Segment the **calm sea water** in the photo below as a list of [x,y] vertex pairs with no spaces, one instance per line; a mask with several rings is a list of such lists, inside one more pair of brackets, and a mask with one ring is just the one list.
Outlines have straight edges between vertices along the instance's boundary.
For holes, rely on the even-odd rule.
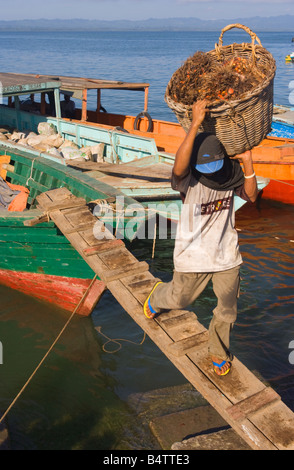
[[[93,449],[155,449],[158,445],[142,422],[142,414],[138,418],[138,397],[148,405],[148,391],[183,385],[187,382],[147,337],[141,346],[143,332],[123,310],[110,294],[106,293],[90,318],[74,318],[54,349],[9,413],[7,418],[13,449]],[[242,267],[242,293],[239,303],[239,316],[232,335],[232,349],[236,356],[274,388],[290,408],[294,411],[294,368],[290,356],[290,342],[294,340],[293,252],[294,244],[294,207],[262,199],[256,207],[244,206],[237,214],[237,224],[244,263]],[[166,86],[173,72],[196,50],[210,51],[218,40],[219,33],[190,32],[70,33],[55,32],[1,33],[0,71],[70,75],[150,83],[149,110],[151,116],[167,120],[176,120],[163,99]],[[50,346],[67,320],[68,314],[40,303],[0,286],[0,340],[3,347],[3,362],[0,366],[0,410],[4,411],[9,406]],[[289,82],[294,79],[294,64],[285,64],[284,56],[292,51],[291,33],[260,33],[259,37],[262,43],[275,57],[277,64],[274,100],[276,104],[288,104]],[[167,281],[172,277],[173,240],[157,240],[155,258],[151,259],[152,241],[135,240],[129,247],[139,259],[149,261],[151,272]],[[143,109],[144,95],[136,92],[125,93],[104,91],[101,104],[110,112],[138,113]],[[209,287],[192,307],[207,328],[215,300]],[[245,33],[232,31],[225,34],[225,43],[247,41]],[[108,338],[122,338],[121,347],[116,353],[117,344],[108,344],[106,351],[103,346],[107,339],[96,331],[100,329]],[[95,109],[96,96],[90,96],[89,105]],[[176,409],[176,403],[172,403],[170,410]]]

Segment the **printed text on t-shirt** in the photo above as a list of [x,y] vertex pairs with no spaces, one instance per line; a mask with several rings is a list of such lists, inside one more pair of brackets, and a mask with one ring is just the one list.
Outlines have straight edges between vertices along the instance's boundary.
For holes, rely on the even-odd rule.
[[230,196],[228,197],[223,199],[219,199],[205,204],[201,204],[201,215],[205,215],[220,211],[229,209],[233,198],[234,197]]

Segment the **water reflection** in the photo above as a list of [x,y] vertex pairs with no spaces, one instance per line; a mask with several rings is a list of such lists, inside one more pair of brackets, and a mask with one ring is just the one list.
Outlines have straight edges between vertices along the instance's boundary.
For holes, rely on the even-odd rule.
[[[126,406],[114,392],[115,380],[103,372],[103,359],[100,346],[91,319],[76,316],[71,322],[50,354],[17,401],[7,416],[12,449],[114,449],[122,439],[125,422],[130,416]],[[0,407],[2,412],[8,407],[37,366],[67,320],[68,314],[31,300],[22,295],[0,286],[0,292],[2,300],[0,315],[0,335],[4,351],[4,362],[1,368],[1,384]]]

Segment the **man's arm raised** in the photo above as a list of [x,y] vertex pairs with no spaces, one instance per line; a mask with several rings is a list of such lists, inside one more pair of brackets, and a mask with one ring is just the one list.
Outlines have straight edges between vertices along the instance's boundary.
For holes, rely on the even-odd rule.
[[195,138],[208,110],[206,107],[207,104],[207,100],[199,100],[193,104],[192,111],[192,120],[190,128],[184,140],[180,146],[176,154],[175,159],[173,170],[174,175],[180,178],[182,178],[187,175],[188,171]]

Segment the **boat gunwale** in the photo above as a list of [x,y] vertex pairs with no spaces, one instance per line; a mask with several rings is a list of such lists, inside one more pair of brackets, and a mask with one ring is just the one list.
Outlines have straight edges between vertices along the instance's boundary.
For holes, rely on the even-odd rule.
[[[42,156],[34,156],[26,154],[25,151],[21,151],[17,150],[12,152],[11,158],[14,162],[14,156],[20,160],[23,159],[30,162],[34,169],[42,170],[43,166],[50,172],[52,169],[62,174],[74,182],[81,184],[95,193],[96,193],[97,198],[104,199],[108,197],[123,196],[126,200],[127,203],[135,203],[136,201],[126,196],[115,188],[105,183],[98,181],[86,173],[88,172],[82,172],[73,168],[48,159]],[[7,150],[0,143],[0,153],[2,149]]]

